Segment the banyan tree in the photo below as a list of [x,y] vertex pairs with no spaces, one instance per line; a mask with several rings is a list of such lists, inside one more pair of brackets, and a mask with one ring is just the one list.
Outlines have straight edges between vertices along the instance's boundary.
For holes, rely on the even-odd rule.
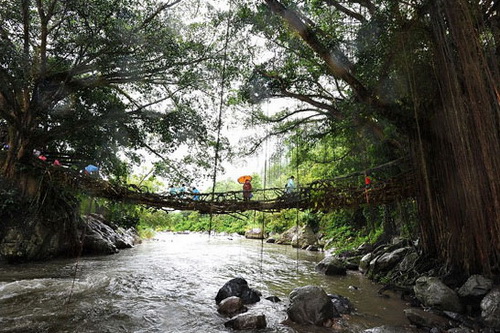
[[[497,173],[500,168],[500,30],[499,1],[459,0],[383,1],[287,1],[265,0],[265,10],[274,14],[270,21],[277,25],[286,26],[292,34],[286,45],[301,57],[321,64],[316,71],[322,70],[339,87],[344,86],[343,95],[338,94],[330,99],[320,92],[313,94],[299,93],[299,74],[281,71],[264,65],[259,71],[270,81],[277,95],[297,98],[325,111],[334,122],[350,118],[354,127],[370,127],[383,137],[383,130],[377,131],[376,127],[384,123],[397,128],[417,176],[420,240],[426,254],[443,262],[448,270],[457,269],[467,273],[498,273],[500,261],[500,184]],[[265,33],[285,44],[281,30],[264,29]],[[344,107],[347,101],[351,107],[348,112]],[[302,46],[297,47],[296,39],[301,40]],[[323,98],[320,105],[318,96]]]
[[[500,182],[496,174],[500,167],[500,1],[496,0],[295,0],[231,0],[229,9],[238,9],[229,27],[221,30],[221,17],[216,16],[212,31],[200,29],[206,26],[193,20],[192,30],[185,27],[183,17],[174,15],[173,10],[186,2],[181,12],[194,11],[190,19],[198,14],[185,0],[156,1],[46,0],[0,0],[0,139],[11,148],[2,154],[1,175],[15,180],[32,179],[23,189],[31,193],[40,189],[38,179],[27,177],[19,163],[31,159],[33,149],[62,150],[101,160],[111,168],[119,169],[116,153],[119,147],[148,149],[153,155],[166,156],[178,145],[212,144],[200,110],[208,109],[200,94],[213,86],[216,71],[227,61],[227,86],[231,77],[236,77],[237,65],[252,56],[240,50],[240,44],[254,39],[235,35],[234,31],[257,32],[270,43],[258,43],[273,48],[273,57],[250,70],[252,77],[266,97],[278,96],[296,99],[310,106],[306,111],[317,110],[331,122],[347,124],[351,128],[367,131],[380,140],[386,139],[389,131],[398,134],[390,140],[395,157],[410,157],[416,175],[421,243],[427,255],[443,260],[448,269],[459,269],[469,273],[500,273]],[[155,149],[152,143],[166,142]],[[162,105],[162,109],[153,109],[152,105]]]

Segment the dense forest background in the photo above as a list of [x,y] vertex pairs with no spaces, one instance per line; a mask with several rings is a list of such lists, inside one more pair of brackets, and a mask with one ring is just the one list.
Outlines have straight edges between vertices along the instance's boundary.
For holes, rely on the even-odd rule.
[[[52,186],[49,178],[28,168],[35,150],[51,156],[66,156],[69,166],[78,170],[88,163],[98,164],[103,176],[113,183],[131,182],[157,190],[156,176],[174,184],[210,179],[214,188],[231,189],[217,180],[222,161],[229,160],[235,155],[265,153],[268,161],[264,174],[256,175],[255,187],[282,187],[288,175],[295,175],[300,183],[358,173],[371,172],[374,179],[387,179],[408,171],[419,192],[413,199],[388,205],[330,212],[283,212],[268,217],[254,212],[239,217],[199,217],[196,213],[169,215],[114,203],[100,203],[114,220],[158,228],[206,230],[214,225],[222,230],[241,231],[251,225],[264,225],[271,231],[279,231],[296,223],[308,224],[341,240],[352,238],[371,241],[401,233],[419,239],[425,253],[442,261],[448,268],[489,275],[498,271],[500,260],[500,184],[495,173],[500,169],[500,34],[499,1],[478,0],[346,1],[235,0],[226,2],[185,0],[155,1],[108,0],[102,1],[23,0],[14,2],[2,0],[0,8],[0,137],[4,145],[1,169],[3,186],[2,215],[13,221],[9,195],[21,195],[28,200],[31,213],[46,219],[55,213],[60,224],[79,206],[85,213],[96,200]],[[223,134],[227,126],[240,126],[255,132],[235,148]],[[153,169],[142,175],[132,176],[133,167],[142,163],[153,160]],[[286,101],[285,107],[270,111],[262,105],[275,100]],[[267,149],[272,141],[278,149]]]

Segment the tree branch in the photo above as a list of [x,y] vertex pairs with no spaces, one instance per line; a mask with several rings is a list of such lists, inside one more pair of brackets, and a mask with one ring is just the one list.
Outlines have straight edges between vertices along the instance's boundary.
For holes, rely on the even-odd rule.
[[258,119],[261,119],[271,123],[279,123],[288,119],[289,118],[304,112],[314,112],[319,116],[323,115],[324,116],[329,117],[329,114],[316,109],[304,108],[306,109],[297,109],[291,112],[285,113],[287,114],[281,115],[277,114],[277,115],[272,117],[270,116],[266,116],[258,117]]
[[283,18],[283,19],[296,33],[300,35],[304,42],[324,60],[328,69],[335,77],[343,80],[349,84],[360,100],[364,101],[368,101],[373,105],[373,98],[366,89],[344,66],[338,57],[331,53],[318,39],[315,32],[301,20],[299,16],[292,10],[285,8],[281,3],[276,0],[265,0],[269,8],[276,14]]
[[298,15],[292,10],[286,8],[277,0],[264,0],[267,5],[273,13],[280,16],[286,22],[293,32],[297,33],[302,39],[325,63],[328,72],[336,78],[342,80],[348,84],[352,90],[357,101],[371,107],[388,120],[399,125],[401,127],[407,127],[407,130],[411,130],[413,123],[407,114],[403,113],[399,106],[390,102],[385,102],[378,97],[375,92],[367,89],[350,71],[343,63],[340,58],[331,53],[322,43],[318,38],[314,30],[302,21]]
[[171,3],[168,2],[159,6],[156,11],[152,13],[149,17],[147,17],[139,28],[138,30],[140,30],[144,28],[146,26],[157,16],[163,11],[168,8],[172,7],[178,3],[179,3],[183,0],[176,0]]
[[366,8],[367,8],[368,12],[372,15],[376,12],[376,8],[374,4],[369,0],[354,0],[353,2],[357,3]]
[[355,12],[341,5],[338,1],[332,0],[324,0],[325,3],[331,6],[340,11],[348,16],[353,18],[363,23],[367,22],[366,18],[362,15]]

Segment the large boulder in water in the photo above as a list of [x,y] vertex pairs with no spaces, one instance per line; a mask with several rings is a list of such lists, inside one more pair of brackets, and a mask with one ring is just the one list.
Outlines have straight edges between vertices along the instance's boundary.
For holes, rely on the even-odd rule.
[[259,329],[263,329],[267,327],[266,319],[265,315],[241,315],[225,323],[225,327],[234,329],[235,330],[242,330]]
[[239,277],[230,280],[224,284],[224,285],[218,292],[215,299],[216,304],[220,304],[220,302],[226,298],[233,296],[237,296],[242,300],[244,304],[252,304],[260,301],[260,296],[263,296],[260,292],[249,287],[247,281],[244,279]]
[[100,221],[99,219],[92,216],[87,216],[87,226],[83,242],[83,254],[99,255],[104,254],[113,254],[118,252],[118,250],[114,243],[114,233],[113,229]]
[[292,244],[292,240],[297,233],[298,233],[298,229],[297,226],[294,226],[281,234],[277,236],[275,243],[284,245],[288,245]]
[[304,226],[300,228],[299,227],[298,233],[294,234],[291,241],[291,245],[296,248],[306,249],[310,246],[317,246],[318,244],[318,239],[317,237],[310,226]]
[[296,248],[307,249],[309,246],[314,247],[319,247],[318,242],[318,238],[314,233],[311,227],[307,226],[301,227],[294,226],[281,234],[276,238],[276,244],[291,245]]
[[247,230],[245,233],[245,238],[250,239],[264,239],[265,237],[264,231],[260,228],[254,228],[250,230]]
[[230,317],[246,312],[248,309],[243,303],[243,302],[240,297],[235,296],[231,296],[226,298],[221,301],[218,307],[217,311],[222,315]]
[[320,272],[324,273],[326,275],[346,275],[347,271],[346,264],[343,260],[336,256],[328,256],[324,258],[316,265],[315,269]]
[[287,311],[288,319],[296,323],[304,325],[329,326],[334,318],[339,316],[335,312],[333,304],[330,298],[323,289],[317,286],[307,286],[296,288],[290,293],[290,305]]
[[107,254],[116,253],[118,249],[131,247],[138,242],[138,236],[133,228],[125,229],[109,225],[102,216],[95,214],[81,218],[77,200],[67,193],[58,191],[56,187],[49,186],[44,189],[42,180],[26,178],[24,182],[33,183],[40,189],[38,195],[42,195],[45,200],[35,202],[22,195],[15,184],[0,177],[0,202],[9,202],[13,203],[0,210],[0,256],[11,263],[15,263],[40,260],[45,260],[57,257],[76,257],[82,253],[95,254]]

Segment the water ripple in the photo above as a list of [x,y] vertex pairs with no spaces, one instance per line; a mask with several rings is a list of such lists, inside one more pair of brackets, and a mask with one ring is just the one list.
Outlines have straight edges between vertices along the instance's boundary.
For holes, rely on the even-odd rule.
[[[322,258],[322,254],[296,250],[290,247],[247,240],[236,237],[232,238],[202,235],[177,235],[167,233],[158,235],[157,239],[110,256],[80,258],[78,262],[70,260],[63,260],[31,265],[7,266],[0,271],[0,332],[54,333],[73,332],[91,333],[96,332],[158,333],[233,332],[223,326],[226,320],[216,312],[215,296],[224,283],[235,277],[244,277],[251,287],[262,291],[263,297],[274,295],[282,299],[282,303],[274,303],[264,300],[249,307],[249,313],[266,315],[268,328],[258,332],[302,332],[296,328],[292,329],[281,324],[286,317],[287,297],[294,288],[309,284],[319,285],[329,293],[336,293],[348,296],[358,309],[358,314],[352,317],[353,325],[362,328],[387,324],[396,324],[405,322],[402,302],[396,298],[382,300],[376,296],[377,286],[358,274],[350,274],[345,277],[328,277],[317,273],[314,269],[316,263]],[[305,332],[325,332],[316,328],[308,328]],[[354,292],[347,287],[354,284],[360,288]]]

